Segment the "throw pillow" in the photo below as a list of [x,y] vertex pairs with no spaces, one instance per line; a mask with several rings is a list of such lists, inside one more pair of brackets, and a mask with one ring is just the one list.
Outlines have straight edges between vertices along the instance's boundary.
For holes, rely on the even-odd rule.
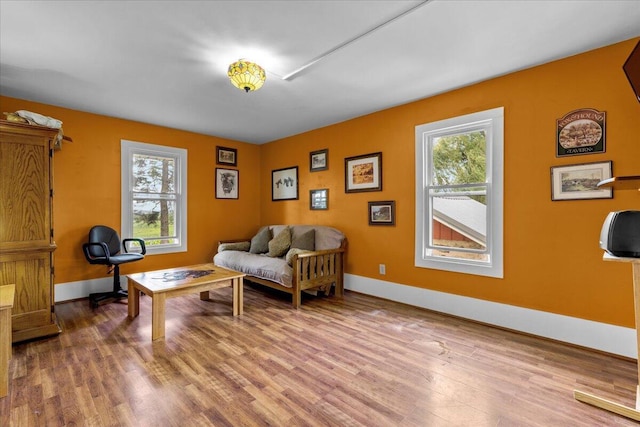
[[271,238],[271,230],[267,227],[262,228],[251,240],[249,252],[255,254],[265,253],[269,251],[269,247],[268,245]]
[[291,244],[291,230],[289,227],[285,227],[283,230],[270,241],[268,243],[268,256],[273,257],[280,257],[284,256],[289,249]]
[[244,241],[240,242],[233,242],[223,243],[219,244],[218,248],[218,252],[220,252],[229,250],[246,251],[244,252],[249,251],[250,247],[250,242],[248,241]]
[[315,230],[311,229],[306,232],[296,236],[292,239],[291,248],[296,248],[311,251],[315,250]]
[[296,255],[304,253],[313,252],[308,250],[296,248],[291,248],[287,253],[285,257],[285,259],[288,264],[288,265],[292,266],[293,258]]

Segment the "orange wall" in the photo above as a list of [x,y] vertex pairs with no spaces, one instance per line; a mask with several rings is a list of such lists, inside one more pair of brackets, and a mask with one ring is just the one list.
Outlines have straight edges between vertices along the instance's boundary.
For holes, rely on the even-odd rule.
[[[143,262],[122,265],[121,274],[207,262],[211,261],[217,247],[217,241],[245,235],[259,226],[259,190],[260,146],[98,115],[0,96],[0,111],[5,112],[25,109],[62,120],[65,134],[73,139],[73,143],[63,143],[62,149],[54,154],[54,231],[57,248],[55,252],[55,283],[64,283],[106,276],[106,269],[100,266],[90,265],[85,261],[81,247],[86,240],[89,228],[96,224],[106,224],[120,230],[121,201],[120,156],[120,140],[124,139],[188,149],[188,191],[188,251],[183,253],[147,256]],[[240,189],[238,200],[215,199],[216,144],[237,149]]]
[[[640,194],[635,191],[615,191],[613,199],[552,202],[550,192],[550,167],[555,166],[613,160],[613,175],[640,175],[640,104],[635,99],[621,67],[638,40],[636,39],[501,77],[443,94],[270,143],[262,147],[261,223],[318,223],[332,225],[344,231],[349,241],[346,271],[351,274],[629,327],[634,327],[631,266],[623,263],[604,262],[598,244],[599,230],[608,211],[640,208]],[[414,127],[418,125],[500,106],[505,107],[505,139],[504,280],[413,267],[415,154]],[[555,120],[572,110],[587,107],[607,111],[606,153],[555,158]],[[344,190],[344,157],[383,151],[383,188],[382,192],[346,194]],[[271,170],[299,165],[300,200],[271,202]],[[394,227],[368,226],[367,201],[396,200],[396,223]],[[329,171],[309,173],[309,151],[329,148]],[[309,211],[309,189],[329,188],[329,211]],[[378,275],[379,263],[386,264],[386,276]]]
[[[209,261],[214,253],[217,239],[251,236],[262,223],[314,223],[332,225],[345,231],[349,241],[346,268],[347,273],[628,327],[634,327],[631,270],[628,264],[603,262],[597,239],[602,222],[609,210],[640,209],[640,194],[634,191],[616,191],[613,200],[550,201],[550,166],[612,160],[614,175],[640,175],[640,108],[620,67],[638,40],[635,39],[509,75],[260,146],[60,108],[0,96],[0,111],[31,110],[63,120],[65,133],[74,139],[55,155],[55,184],[56,284],[105,276],[101,267],[86,265],[80,247],[91,224],[102,223],[120,226],[120,138],[188,149],[189,252],[181,254],[150,256],[140,263],[123,266],[123,274],[139,271]],[[495,279],[413,267],[414,227],[414,129],[416,125],[504,105],[505,109],[505,279]],[[586,107],[607,111],[607,153],[555,158],[555,120],[570,111]],[[383,151],[383,192],[345,194],[344,189],[344,157]],[[215,145],[237,148],[240,174],[240,200],[216,200],[214,196]],[[271,198],[271,170],[292,166],[299,166],[300,200],[272,202]],[[395,227],[367,226],[367,201],[396,200],[396,223]],[[309,211],[309,189],[329,188],[329,211]],[[329,170],[309,173],[309,151],[329,148]],[[387,275],[377,275],[379,263],[386,263]]]

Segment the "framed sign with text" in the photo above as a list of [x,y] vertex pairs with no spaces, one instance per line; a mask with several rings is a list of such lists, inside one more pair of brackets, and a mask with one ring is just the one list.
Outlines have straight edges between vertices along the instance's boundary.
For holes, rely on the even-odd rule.
[[556,156],[559,157],[588,154],[605,153],[606,129],[606,112],[588,108],[584,108],[569,112],[559,119],[557,119],[557,149]]

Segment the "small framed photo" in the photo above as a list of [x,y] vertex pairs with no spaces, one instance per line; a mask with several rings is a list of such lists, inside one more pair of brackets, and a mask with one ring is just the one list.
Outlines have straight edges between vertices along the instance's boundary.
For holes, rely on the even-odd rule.
[[363,155],[345,158],[345,193],[375,191],[382,191],[382,152]]
[[285,168],[272,171],[272,201],[287,200],[298,200],[298,166]]
[[217,164],[232,166],[237,166],[237,150],[232,148],[217,146],[216,148],[217,160]]
[[316,189],[314,190],[310,190],[310,210],[328,210],[329,189]]
[[239,199],[239,170],[230,169],[216,168],[216,193],[215,197],[218,199]]
[[551,167],[551,187],[553,201],[566,200],[603,199],[613,198],[613,192],[612,188],[598,188],[597,184],[601,181],[612,177],[612,161],[588,163],[564,166]]
[[395,225],[395,201],[375,201],[373,202],[368,202],[369,225]]
[[328,169],[328,149],[321,150],[310,152],[310,171],[313,172],[322,171]]

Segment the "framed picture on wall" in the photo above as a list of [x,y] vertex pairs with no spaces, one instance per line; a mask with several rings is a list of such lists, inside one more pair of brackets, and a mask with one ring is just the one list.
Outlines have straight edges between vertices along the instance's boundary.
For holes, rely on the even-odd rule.
[[612,177],[612,161],[600,162],[551,167],[551,187],[553,201],[566,200],[601,199],[613,198],[613,192],[612,188],[600,188],[596,185],[601,181]]
[[232,148],[217,146],[216,149],[217,160],[217,164],[232,166],[237,166],[237,150]]
[[296,166],[271,171],[272,173],[272,201],[289,200],[298,200],[298,167]]
[[363,155],[345,158],[345,193],[373,191],[382,191],[382,152]]
[[216,175],[215,179],[216,183],[216,190],[215,197],[218,199],[239,199],[239,170],[216,168]]
[[328,210],[328,201],[329,195],[328,197],[329,189],[316,189],[314,190],[310,190],[310,210]]
[[395,225],[395,201],[373,201],[368,203],[369,225]]
[[321,150],[310,152],[310,171],[313,172],[322,171],[328,169],[328,149]]
[[569,112],[562,117],[556,120],[557,130],[556,157],[560,157],[578,155],[603,153],[606,149],[606,112],[597,110],[592,108],[585,108]]

